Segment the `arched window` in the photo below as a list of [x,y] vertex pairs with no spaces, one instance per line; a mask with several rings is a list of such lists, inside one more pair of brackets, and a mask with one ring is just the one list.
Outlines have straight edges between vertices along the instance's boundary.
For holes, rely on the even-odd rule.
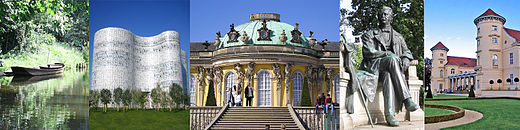
[[495,53],[492,58],[492,64],[495,66],[499,65],[498,64],[498,57]]
[[190,76],[190,106],[195,106],[196,96],[196,90],[197,82],[195,76],[191,75]]
[[450,73],[453,74],[455,73],[455,69],[452,68]]
[[271,106],[271,75],[270,73],[266,71],[261,71],[263,72],[258,73],[257,79],[258,95],[257,93],[258,97],[257,99],[258,101],[258,106]]
[[301,102],[302,87],[303,77],[300,73],[297,73],[293,74],[293,79],[292,81],[293,89],[292,93],[293,91],[293,105],[296,106],[300,106]]
[[334,81],[334,89],[335,93],[334,97],[335,96],[334,98],[336,103],[339,103],[340,101],[340,91],[339,87],[340,89],[339,82],[339,75],[337,76],[335,76]]
[[442,79],[443,75],[443,70],[440,70],[440,76]]
[[227,94],[230,87],[231,89],[235,84],[236,86],[235,78],[236,80],[235,74],[232,72],[231,72],[226,75],[226,76],[224,94],[226,95],[224,95],[225,99],[224,97],[224,102],[227,102],[228,98]]

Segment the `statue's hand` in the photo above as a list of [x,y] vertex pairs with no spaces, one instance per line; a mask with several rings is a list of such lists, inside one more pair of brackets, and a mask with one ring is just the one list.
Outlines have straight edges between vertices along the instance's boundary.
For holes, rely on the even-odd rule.
[[400,60],[402,61],[401,65],[401,69],[403,72],[408,69],[408,68],[410,64],[410,60],[408,58],[404,58]]

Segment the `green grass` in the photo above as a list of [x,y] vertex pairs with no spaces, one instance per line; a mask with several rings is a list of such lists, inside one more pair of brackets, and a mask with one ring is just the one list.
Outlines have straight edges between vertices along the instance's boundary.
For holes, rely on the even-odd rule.
[[424,112],[426,117],[427,116],[442,115],[452,113],[454,113],[454,111],[443,109],[435,108],[425,107]]
[[142,110],[135,110],[135,109],[125,112],[118,112],[114,109],[110,109],[107,113],[102,112],[102,107],[97,109],[90,109],[89,114],[89,129],[101,129],[110,130],[119,129],[123,130],[138,129],[147,129],[160,130],[164,129],[173,130],[188,130],[190,125],[189,116],[189,110],[168,111]]
[[52,44],[36,44],[32,45],[35,50],[19,52],[14,51],[4,55],[0,55],[0,59],[2,60],[4,66],[0,68],[0,72],[5,71],[10,67],[14,66],[35,67],[41,65],[45,65],[51,63],[59,62],[67,64],[65,70],[68,70],[75,67],[77,63],[89,62],[83,57],[87,56],[88,58],[88,54],[85,54],[85,50],[88,53],[88,48],[81,50],[74,47],[69,47],[68,45],[59,43],[54,43]]
[[477,111],[483,114],[484,116],[483,118],[475,122],[468,124],[447,128],[448,129],[516,129],[520,128],[520,112],[520,100],[510,99],[480,99],[478,100],[460,100],[438,101],[426,101],[426,104],[432,104],[451,105],[461,107],[468,110],[472,110]]
[[469,96],[463,96],[455,95],[451,95],[439,94],[435,96],[434,94],[433,98],[436,99],[451,98],[466,98]]

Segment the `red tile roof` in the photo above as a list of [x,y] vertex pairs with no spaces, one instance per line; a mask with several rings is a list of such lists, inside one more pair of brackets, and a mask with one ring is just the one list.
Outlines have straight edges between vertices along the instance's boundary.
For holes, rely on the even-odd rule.
[[507,33],[508,34],[515,39],[517,40],[515,41],[520,41],[520,31],[506,28],[504,28]]
[[435,46],[430,49],[431,50],[433,51],[435,49],[444,49],[448,51],[450,50],[439,41]]
[[481,15],[478,17],[484,16],[493,15],[503,17],[499,15],[492,10],[490,9],[489,9],[487,10]]
[[447,56],[447,65],[456,65],[462,67],[475,67],[477,64],[477,59],[473,58],[459,57],[451,56]]

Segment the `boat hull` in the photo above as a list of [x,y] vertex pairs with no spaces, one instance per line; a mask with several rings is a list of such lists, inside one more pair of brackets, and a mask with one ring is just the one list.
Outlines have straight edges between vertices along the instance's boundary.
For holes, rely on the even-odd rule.
[[36,68],[18,67],[11,67],[11,68],[13,75],[22,75],[31,76],[48,75],[59,74],[63,72],[64,66],[64,64],[62,67],[56,68]]

